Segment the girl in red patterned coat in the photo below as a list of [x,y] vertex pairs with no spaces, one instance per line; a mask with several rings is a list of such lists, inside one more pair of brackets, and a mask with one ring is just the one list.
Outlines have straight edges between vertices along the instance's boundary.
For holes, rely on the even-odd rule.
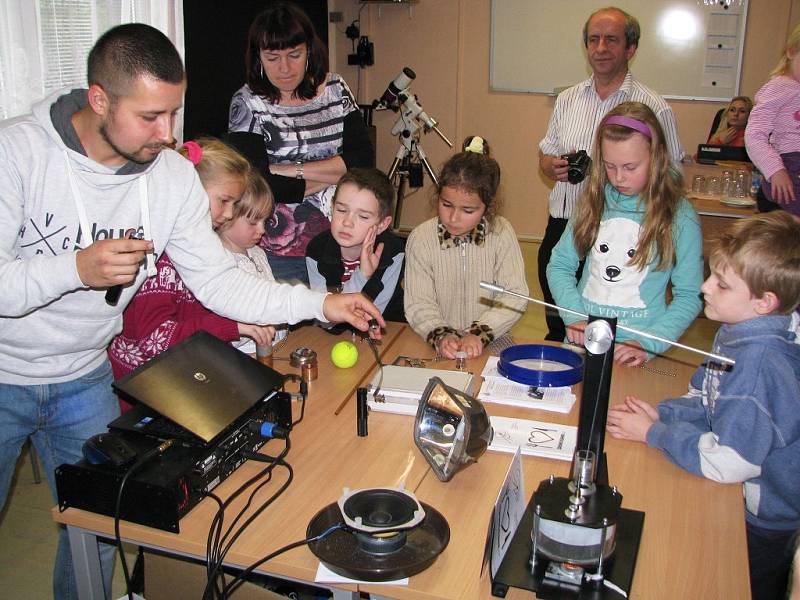
[[[115,379],[122,377],[175,344],[199,330],[204,330],[225,341],[234,341],[243,336],[250,337],[260,344],[269,344],[272,338],[272,328],[236,322],[211,312],[200,303],[184,284],[168,256],[165,252],[156,260],[157,275],[147,280],[138,291],[123,314],[123,331],[113,339],[108,351]],[[186,142],[179,151],[194,164],[201,182],[209,198],[210,212],[210,224],[215,230],[232,219],[235,206],[244,193],[251,171],[250,163],[237,152],[219,140],[202,138],[195,142]],[[123,400],[119,400],[123,412],[131,407]]]

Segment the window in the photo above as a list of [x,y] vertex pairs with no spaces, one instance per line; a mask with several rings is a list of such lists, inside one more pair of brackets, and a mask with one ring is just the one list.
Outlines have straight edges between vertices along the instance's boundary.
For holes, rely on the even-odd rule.
[[109,28],[122,23],[133,22],[147,23],[163,31],[173,42],[183,57],[183,25],[182,0],[0,0],[0,120],[28,112],[32,104],[57,90],[71,86],[86,87],[86,60],[88,53],[97,37]]

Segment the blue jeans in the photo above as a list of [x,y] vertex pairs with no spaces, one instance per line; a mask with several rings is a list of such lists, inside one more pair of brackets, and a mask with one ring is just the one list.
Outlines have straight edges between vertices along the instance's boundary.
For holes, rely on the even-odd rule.
[[[91,373],[72,381],[58,384],[28,385],[0,384],[0,509],[4,506],[22,445],[29,436],[41,460],[55,503],[57,499],[54,470],[61,464],[74,463],[82,458],[82,445],[86,439],[97,433],[107,431],[107,424],[119,415],[118,400],[111,387],[113,379],[110,363],[106,361]],[[68,600],[78,598],[66,528],[61,526],[53,578],[54,596],[56,600]],[[99,549],[106,594],[110,598],[115,546],[101,543]]]
[[276,281],[283,283],[297,284],[301,283],[307,287],[309,284],[309,280],[305,257],[289,256],[283,256],[268,254],[268,261],[274,277]]

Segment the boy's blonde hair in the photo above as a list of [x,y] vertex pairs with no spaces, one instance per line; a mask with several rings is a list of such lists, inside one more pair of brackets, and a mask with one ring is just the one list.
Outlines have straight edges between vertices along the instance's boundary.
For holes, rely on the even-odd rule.
[[593,148],[593,162],[589,184],[577,203],[572,219],[574,244],[579,257],[585,258],[596,240],[605,206],[605,187],[608,182],[602,150],[602,140],[623,141],[641,133],[622,125],[607,124],[608,119],[614,116],[626,116],[645,124],[651,132],[651,138],[647,140],[650,147],[650,169],[648,181],[639,196],[639,206],[644,208],[645,214],[638,242],[638,250],[629,264],[642,269],[650,263],[654,257],[658,257],[657,270],[668,268],[675,262],[675,251],[672,234],[673,222],[683,195],[683,176],[671,164],[663,130],[656,116],[647,105],[637,102],[625,102],[612,109],[603,119],[598,127]]
[[265,220],[271,216],[274,208],[274,196],[269,186],[262,175],[252,168],[248,175],[245,190],[240,200],[236,203],[231,220],[222,224],[217,231],[222,232],[230,228],[236,220],[242,217],[256,221]]
[[800,302],[800,223],[785,211],[778,210],[738,220],[727,228],[715,241],[709,260],[710,265],[715,269],[730,268],[745,282],[754,297],[759,298],[766,292],[772,292],[780,302],[776,314],[788,314],[795,310]]
[[194,163],[202,184],[206,186],[216,178],[226,176],[240,178],[245,185],[252,168],[248,160],[232,147],[215,138],[209,137],[201,137],[194,141],[202,149],[202,154],[198,157],[194,156],[190,158],[190,150],[183,145],[178,152]]
[[790,60],[789,53],[796,54],[800,51],[800,23],[791,32],[783,49],[782,55],[775,68],[769,73],[770,77],[785,75],[790,71]]

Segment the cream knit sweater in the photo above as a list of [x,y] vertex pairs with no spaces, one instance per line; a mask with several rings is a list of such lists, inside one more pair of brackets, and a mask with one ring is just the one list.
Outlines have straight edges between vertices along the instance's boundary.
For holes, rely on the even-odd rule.
[[519,244],[511,224],[503,216],[495,216],[482,245],[470,243],[444,249],[440,245],[437,233],[438,218],[433,218],[417,226],[409,236],[406,249],[405,292],[405,311],[408,322],[419,335],[426,339],[433,330],[442,327],[449,327],[459,331],[469,330],[475,322],[488,328],[496,338],[508,331],[526,310],[526,301],[507,295],[494,298],[492,293],[479,287],[482,280],[496,283],[520,294],[528,295],[524,264]]

